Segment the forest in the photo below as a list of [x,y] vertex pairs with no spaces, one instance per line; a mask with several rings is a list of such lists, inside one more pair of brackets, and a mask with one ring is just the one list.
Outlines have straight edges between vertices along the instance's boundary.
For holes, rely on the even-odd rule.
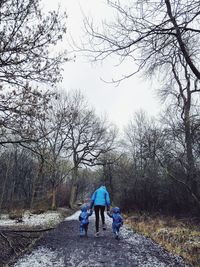
[[[69,92],[56,88],[56,83],[62,79],[61,65],[68,62],[66,50],[61,51],[52,57],[51,50],[57,43],[62,42],[62,37],[66,32],[66,15],[54,12],[44,18],[37,0],[33,6],[30,1],[14,1],[1,2],[2,15],[1,22],[1,67],[0,71],[1,87],[0,109],[1,113],[1,153],[0,157],[1,173],[0,210],[10,210],[18,208],[30,208],[43,204],[54,209],[59,205],[72,206],[77,201],[89,197],[96,184],[105,183],[111,193],[113,201],[127,211],[135,210],[160,212],[170,214],[198,214],[200,206],[200,187],[199,172],[200,144],[199,133],[200,129],[199,118],[199,79],[197,71],[198,67],[198,1],[192,3],[193,11],[189,13],[190,4],[177,3],[176,17],[183,19],[180,28],[175,27],[176,21],[170,21],[170,10],[176,6],[174,2],[166,1],[166,15],[158,17],[157,25],[151,26],[150,18],[164,9],[165,4],[157,2],[151,4],[136,5],[135,16],[131,15],[132,10],[110,0],[108,4],[119,13],[122,24],[117,20],[114,28],[110,27],[110,31],[96,32],[89,20],[85,20],[85,29],[93,41],[81,48],[99,59],[109,56],[110,51],[117,54],[122,59],[136,53],[144,56],[137,60],[139,68],[147,75],[159,81],[158,97],[164,102],[165,108],[158,118],[149,117],[144,111],[140,110],[133,115],[123,132],[119,132],[116,126],[105,118],[98,116],[95,110],[80,91],[76,90]],[[129,35],[129,29],[131,23],[136,26]],[[144,49],[145,43],[151,43],[148,49]],[[118,37],[115,42],[111,41],[114,36]],[[100,38],[103,42],[95,46]],[[179,43],[184,42],[184,50]],[[12,2],[12,10],[8,9]],[[116,32],[122,33],[119,37]],[[93,47],[92,53],[89,45]]]
[[135,1],[124,4],[120,1],[107,1],[108,5],[115,11],[116,17],[115,21],[102,22],[104,27],[96,27],[93,18],[85,18],[84,25],[87,40],[82,44],[76,44],[75,50],[85,53],[95,61],[103,61],[114,55],[119,63],[128,59],[138,66],[137,71],[127,70],[127,75],[112,82],[119,83],[139,72],[146,78],[153,80],[157,86],[155,90],[164,107],[159,117],[150,117],[146,111],[139,110],[129,118],[129,122],[122,131],[105,117],[98,115],[95,109],[88,101],[85,95],[78,90],[66,91],[70,88],[60,89],[58,85],[62,80],[62,67],[70,61],[67,50],[55,48],[63,39],[67,31],[67,14],[62,9],[44,14],[38,0],[5,0],[0,2],[0,36],[0,146],[0,213],[31,209],[44,211],[61,207],[73,207],[88,200],[97,186],[104,183],[110,193],[112,204],[120,207],[124,213],[128,214],[132,212],[191,218],[199,218],[200,202],[200,120],[199,98],[200,86],[200,38],[199,22],[200,6],[198,0]]

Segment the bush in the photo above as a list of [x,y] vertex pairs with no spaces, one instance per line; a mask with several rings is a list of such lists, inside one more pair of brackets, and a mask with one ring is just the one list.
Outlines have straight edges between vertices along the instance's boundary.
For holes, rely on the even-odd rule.
[[12,210],[9,214],[9,219],[18,221],[19,222],[23,221],[22,220],[24,211],[22,210]]

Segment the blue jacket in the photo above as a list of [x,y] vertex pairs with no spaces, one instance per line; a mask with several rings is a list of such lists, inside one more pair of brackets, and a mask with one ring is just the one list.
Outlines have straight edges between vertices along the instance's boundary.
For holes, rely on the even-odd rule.
[[114,207],[116,208],[113,208],[113,210],[112,214],[108,213],[108,216],[113,219],[112,226],[113,230],[118,229],[123,225],[123,219],[120,213],[120,209],[118,207]]
[[91,198],[91,203],[90,208],[92,208],[93,206],[102,205],[100,206],[105,206],[109,207],[110,205],[110,197],[108,192],[107,191],[105,186],[102,186],[98,188],[93,194]]
[[119,213],[115,214],[114,213],[111,215],[108,216],[110,217],[114,220],[113,221],[112,225],[115,227],[121,227],[123,224],[123,219],[121,215]]
[[79,219],[81,226],[88,225],[89,223],[89,216],[93,215],[92,214],[92,212],[91,210],[88,214],[87,209],[88,208],[84,207],[81,209],[81,214],[79,215]]

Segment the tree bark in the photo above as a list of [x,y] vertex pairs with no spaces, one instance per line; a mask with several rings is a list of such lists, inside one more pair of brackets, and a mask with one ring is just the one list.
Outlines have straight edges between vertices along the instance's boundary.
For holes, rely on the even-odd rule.
[[186,46],[182,38],[182,34],[178,24],[175,18],[172,13],[170,0],[165,0],[165,2],[167,9],[167,13],[175,29],[176,33],[176,37],[183,55],[187,63],[194,74],[197,78],[198,79],[200,79],[200,72],[194,64],[192,60],[190,55],[189,54]]
[[[190,194],[192,191],[192,193],[196,199],[200,202],[200,198],[198,193],[197,174],[195,166],[193,151],[193,145],[191,129],[191,115],[190,117],[191,110],[192,92],[196,92],[195,91],[191,91],[191,85],[190,76],[187,69],[187,65],[184,64],[184,62],[181,62],[185,72],[186,86],[187,87],[182,87],[181,81],[175,69],[175,67],[172,63],[172,70],[174,74],[174,76],[179,88],[179,92],[181,97],[183,101],[183,107],[182,116],[184,127],[185,144],[186,148],[187,170],[187,185],[188,185],[190,189]],[[186,94],[184,94],[185,88],[186,90]]]
[[43,175],[44,162],[43,158],[40,163],[39,161],[39,167],[38,174],[34,180],[33,182],[33,186],[32,191],[30,205],[30,209],[33,209],[34,205],[35,196],[36,190],[36,185],[38,181],[40,181]]
[[74,167],[74,169],[72,175],[72,182],[70,195],[69,206],[71,208],[75,207],[74,206],[74,204],[76,200],[77,188],[77,183],[78,171],[78,167]]
[[189,91],[187,101],[185,105],[184,119],[185,135],[186,150],[187,160],[187,169],[188,183],[190,184],[192,192],[197,196],[198,196],[198,190],[195,164],[194,162],[193,149],[192,139],[191,132],[190,112],[191,101],[190,100],[191,98],[190,93]]
[[8,175],[10,167],[11,157],[11,153],[9,153],[9,156],[8,161],[6,165],[6,169],[5,178],[3,182],[1,195],[0,204],[0,211],[2,208],[2,206],[5,192],[7,180],[8,180]]
[[52,191],[52,202],[51,209],[54,210],[56,209],[56,191],[57,191],[55,186],[53,186]]

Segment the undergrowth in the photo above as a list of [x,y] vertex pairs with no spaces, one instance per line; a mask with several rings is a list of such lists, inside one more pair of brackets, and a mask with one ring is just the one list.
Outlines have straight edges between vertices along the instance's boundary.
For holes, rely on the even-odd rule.
[[162,246],[171,253],[176,254],[184,258],[187,263],[194,267],[200,267],[200,227],[198,223],[188,219],[177,219],[173,217],[157,216],[153,216],[145,214],[142,215],[136,214],[129,215],[131,214],[125,216],[126,220],[130,227],[148,237],[149,237]]

